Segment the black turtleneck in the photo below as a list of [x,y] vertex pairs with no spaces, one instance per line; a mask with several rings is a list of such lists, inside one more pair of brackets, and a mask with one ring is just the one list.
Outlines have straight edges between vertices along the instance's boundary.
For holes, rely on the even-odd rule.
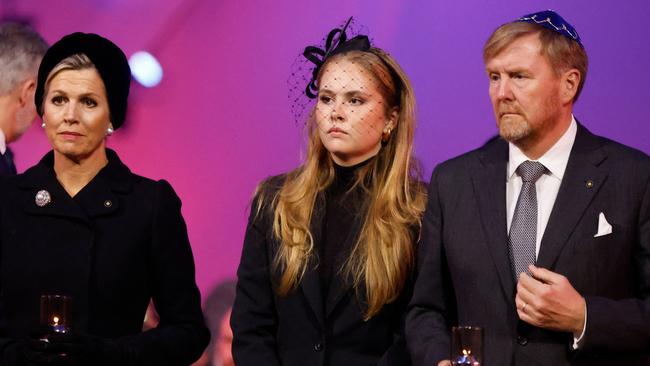
[[358,170],[372,160],[372,158],[353,166],[345,167],[334,164],[335,174],[334,182],[325,190],[325,214],[323,218],[321,241],[318,245],[319,265],[319,271],[323,301],[327,299],[333,277],[337,275],[356,242],[365,212],[364,203],[365,194],[359,186],[350,190],[356,179],[356,174]]

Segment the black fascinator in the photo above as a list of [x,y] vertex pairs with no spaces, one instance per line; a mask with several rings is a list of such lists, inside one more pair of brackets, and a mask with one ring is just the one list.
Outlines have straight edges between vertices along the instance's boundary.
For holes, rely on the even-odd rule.
[[342,26],[331,30],[323,40],[320,46],[307,46],[293,64],[291,74],[288,81],[289,87],[289,98],[291,103],[292,113],[297,123],[305,123],[304,112],[308,110],[313,101],[317,96],[318,88],[316,81],[322,67],[329,58],[337,54],[353,51],[368,51],[371,47],[371,43],[367,35],[367,29],[355,23],[351,16]]

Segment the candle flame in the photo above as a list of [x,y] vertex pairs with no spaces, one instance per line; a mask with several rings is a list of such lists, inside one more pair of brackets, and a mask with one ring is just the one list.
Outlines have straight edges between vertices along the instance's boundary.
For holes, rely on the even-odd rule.
[[471,350],[469,350],[463,349],[462,351],[464,356],[468,356],[471,355]]
[[58,318],[60,317],[54,316],[53,319],[54,325],[58,325],[60,319]]

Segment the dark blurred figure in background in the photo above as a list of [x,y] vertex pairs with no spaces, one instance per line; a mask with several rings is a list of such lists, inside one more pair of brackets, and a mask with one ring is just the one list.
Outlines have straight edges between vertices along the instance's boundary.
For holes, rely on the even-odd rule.
[[[208,295],[204,303],[203,310],[205,321],[212,335],[211,341],[199,360],[192,364],[192,366],[235,366],[231,351],[233,335],[230,325],[230,316],[235,296],[236,280],[230,279],[217,284]],[[160,319],[154,305],[150,301],[143,323],[143,332],[158,327]]]
[[41,36],[29,26],[12,22],[2,22],[0,26],[0,175],[16,174],[16,168],[14,164],[12,151],[8,148],[9,144],[19,139],[24,132],[29,128],[36,117],[36,110],[33,101],[36,85],[36,78],[39,64],[48,46]]
[[206,365],[211,366],[234,366],[231,349],[232,345],[233,333],[230,324],[230,316],[235,296],[236,280],[227,280],[217,285],[209,294],[204,303],[204,316],[208,327],[212,335],[211,341],[204,355],[207,354]]

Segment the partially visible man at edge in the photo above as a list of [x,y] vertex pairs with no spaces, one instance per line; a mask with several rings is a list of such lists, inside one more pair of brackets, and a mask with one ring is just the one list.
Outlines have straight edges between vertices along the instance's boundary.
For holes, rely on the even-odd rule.
[[36,117],[36,110],[33,102],[36,85],[37,72],[41,60],[48,47],[42,37],[29,26],[12,22],[1,22],[0,28],[0,175],[16,174],[16,169],[13,159],[13,154],[8,145],[19,139],[25,131],[29,128]]

